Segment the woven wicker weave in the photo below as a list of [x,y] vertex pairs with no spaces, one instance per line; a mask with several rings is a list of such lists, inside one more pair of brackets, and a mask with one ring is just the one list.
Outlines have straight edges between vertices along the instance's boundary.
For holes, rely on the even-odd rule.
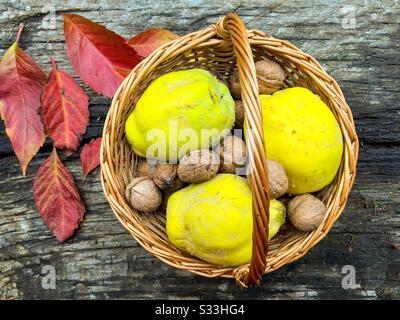
[[[258,30],[247,31],[237,14],[228,14],[216,24],[198,32],[194,32],[163,46],[154,52],[133,70],[116,92],[104,126],[101,157],[101,173],[103,189],[113,211],[121,223],[143,247],[169,265],[207,277],[234,277],[239,285],[244,287],[258,285],[263,274],[273,271],[300,258],[324,237],[344,209],[350,189],[354,181],[359,145],[351,112],[337,83],[323,69],[316,60],[286,41],[273,38]],[[204,68],[216,73],[227,79],[236,66],[240,73],[243,103],[247,128],[252,128],[255,134],[246,138],[248,153],[254,155],[249,162],[253,169],[251,184],[253,199],[253,251],[251,263],[236,267],[221,267],[204,262],[177,249],[168,240],[165,230],[165,214],[161,212],[145,215],[133,210],[126,201],[124,194],[125,187],[135,175],[135,167],[140,161],[128,145],[124,132],[124,123],[138,99],[152,80],[165,73],[182,69],[189,69],[196,67]],[[284,69],[287,75],[284,87],[302,86],[308,88],[320,96],[333,112],[342,130],[344,141],[344,152],[342,162],[334,182],[318,194],[327,206],[327,212],[324,220],[317,230],[310,232],[301,232],[289,227],[283,230],[268,243],[268,213],[269,195],[261,112],[254,62],[266,58],[278,62]]]

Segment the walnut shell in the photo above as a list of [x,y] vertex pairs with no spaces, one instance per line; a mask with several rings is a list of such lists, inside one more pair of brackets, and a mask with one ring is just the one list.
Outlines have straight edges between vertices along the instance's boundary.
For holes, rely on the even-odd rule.
[[160,205],[162,201],[162,196],[161,192],[157,187],[153,181],[148,177],[137,177],[132,180],[126,188],[125,193],[127,199],[130,204],[134,209],[147,213],[154,212]]
[[165,211],[166,210],[168,201],[171,195],[177,191],[185,187],[185,183],[179,178],[178,177],[175,181],[174,185],[169,188],[162,191],[163,196],[162,203],[162,207]]
[[[259,92],[261,94],[271,94],[279,90],[282,86],[285,79],[285,73],[283,69],[279,64],[274,61],[266,59],[265,60],[261,60],[255,63],[257,82],[258,80]],[[239,73],[236,69],[232,74],[229,80],[229,86],[232,96],[237,99],[241,99],[241,90],[240,86]]]
[[157,165],[154,171],[154,175],[153,180],[156,185],[160,188],[163,189],[167,189],[171,187],[175,184],[178,177],[177,174],[177,165],[173,164],[160,164],[158,165]]
[[286,193],[288,189],[288,178],[285,171],[284,167],[279,163],[271,160],[267,160],[268,171],[269,187],[270,194],[271,198],[275,199],[280,197]]
[[317,229],[324,219],[326,212],[326,208],[324,203],[320,200],[314,196],[310,194],[305,194],[294,197],[288,204],[288,215],[289,219],[295,228],[302,231],[311,231]]
[[241,100],[235,100],[235,126],[238,128],[243,128],[244,122],[244,110],[243,105]]
[[193,183],[205,181],[210,179],[217,174],[219,167],[219,159],[218,155],[214,152],[205,148],[200,150],[196,150],[191,152],[187,155],[182,158],[178,166],[177,172],[180,179],[185,182]]
[[262,60],[255,63],[256,70],[256,74],[259,87],[259,94],[271,94],[279,90],[282,86],[285,79],[285,73],[283,69],[279,64],[274,61],[268,60]]
[[136,172],[137,176],[147,176],[151,178],[153,178],[155,169],[155,165],[151,164],[147,161],[140,162],[136,169]]
[[229,79],[229,89],[231,94],[233,98],[237,99],[241,99],[241,90],[240,83],[239,72],[238,70],[234,70]]
[[216,147],[216,152],[219,156],[221,160],[220,168],[220,172],[225,173],[231,173],[235,174],[238,168],[245,166],[246,162],[246,146],[244,141],[238,137],[233,135],[230,135],[221,140],[220,145]]

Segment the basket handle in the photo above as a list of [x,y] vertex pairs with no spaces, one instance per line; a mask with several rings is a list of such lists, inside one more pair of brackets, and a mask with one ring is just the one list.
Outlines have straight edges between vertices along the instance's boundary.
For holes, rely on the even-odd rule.
[[237,60],[240,77],[241,94],[244,111],[246,130],[246,140],[247,152],[249,156],[249,162],[251,171],[249,176],[252,193],[253,229],[252,239],[253,243],[252,250],[252,255],[250,266],[241,266],[236,269],[234,275],[238,284],[244,287],[259,285],[266,268],[266,259],[268,248],[268,238],[269,230],[268,226],[269,218],[269,204],[270,200],[268,182],[268,175],[262,118],[262,113],[255,67],[252,51],[248,40],[247,31],[239,16],[233,13],[229,13],[218,22],[215,27],[217,35],[224,39],[231,39]]

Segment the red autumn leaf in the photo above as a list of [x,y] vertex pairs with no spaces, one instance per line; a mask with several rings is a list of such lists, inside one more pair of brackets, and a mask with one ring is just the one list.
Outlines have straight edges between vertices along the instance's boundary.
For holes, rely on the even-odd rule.
[[76,14],[64,14],[64,31],[67,53],[76,72],[83,81],[96,92],[111,98],[120,84],[129,73],[141,60],[140,56],[127,44],[125,39],[104,27]]
[[63,71],[59,71],[53,58],[51,60],[53,69],[50,74],[48,83],[44,86],[41,101],[42,106],[41,109],[42,118],[46,133],[54,142],[54,146],[69,153],[77,150],[80,144],[81,136],[85,133],[89,120],[89,113],[88,106],[89,97],[69,74]]
[[150,28],[140,33],[131,39],[128,42],[131,47],[135,49],[138,54],[143,57],[147,57],[155,50],[162,45],[171,41],[179,38],[179,36],[167,30],[159,28]]
[[56,148],[53,148],[51,155],[43,163],[40,167],[36,175],[33,185],[33,194],[36,206],[44,222],[60,242],[62,242],[70,238],[78,227],[85,213],[85,207],[80,197],[72,176],[67,169],[62,163],[57,154]]
[[97,139],[92,139],[89,143],[84,146],[82,150],[80,155],[82,167],[83,167],[84,174],[84,178],[94,169],[100,164],[100,152],[101,138],[95,138]]
[[7,135],[9,136],[13,149],[21,165],[24,176],[28,165],[32,158],[43,144],[45,140],[45,136],[43,126],[40,117],[38,113],[40,105],[40,96],[47,77],[38,64],[27,54],[18,45],[20,35],[24,26],[21,25],[17,38],[13,45],[6,51],[0,63],[0,116],[4,121]]

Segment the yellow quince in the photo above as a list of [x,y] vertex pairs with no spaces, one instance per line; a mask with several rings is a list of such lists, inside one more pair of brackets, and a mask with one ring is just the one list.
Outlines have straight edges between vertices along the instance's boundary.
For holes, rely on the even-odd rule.
[[167,73],[154,80],[146,89],[138,100],[134,109],[129,116],[125,124],[125,130],[126,136],[132,148],[139,156],[172,162],[178,160],[184,155],[191,151],[210,147],[218,144],[222,137],[228,134],[235,121],[235,105],[227,86],[217,79],[208,71],[201,69],[191,69]]
[[318,191],[332,182],[340,165],[343,151],[343,139],[340,127],[332,112],[319,96],[302,87],[294,87],[279,91],[271,95],[260,95],[263,114],[263,124],[267,158],[280,163],[285,169],[289,182],[288,193],[293,194],[309,193]]
[[[230,266],[238,265],[249,262],[251,258],[253,221],[252,212],[252,194],[246,179],[232,174],[219,174],[210,180],[199,184],[192,184],[187,187],[176,192],[169,198],[167,205],[167,234],[171,242],[177,247],[203,260],[217,265]],[[270,209],[269,238],[274,236],[285,221],[285,206],[277,200],[271,200]]]

